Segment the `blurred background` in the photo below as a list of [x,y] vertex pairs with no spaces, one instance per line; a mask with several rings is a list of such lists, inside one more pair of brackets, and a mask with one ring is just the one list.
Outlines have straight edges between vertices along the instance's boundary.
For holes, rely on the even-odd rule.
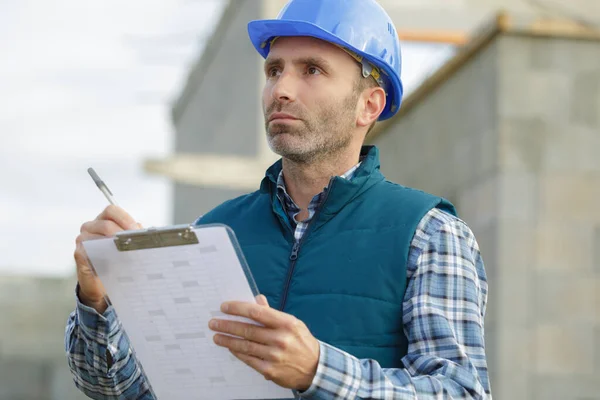
[[[63,350],[64,325],[74,306],[74,242],[81,224],[99,214],[107,203],[85,171],[93,166],[111,189],[119,203],[146,227],[189,222],[224,200],[257,189],[266,167],[276,159],[266,145],[261,108],[262,62],[247,39],[246,24],[251,19],[275,17],[285,0],[106,0],[95,4],[70,0],[4,0],[0,2],[0,356],[0,400],[65,400],[86,398],[74,388]],[[379,0],[394,20],[403,44],[403,77],[407,94],[398,116],[377,126],[368,141],[381,147],[383,171],[390,180],[449,198],[476,234],[486,265],[490,288],[486,328],[486,343],[492,387],[495,399],[600,399],[600,71],[600,2],[593,0]]]

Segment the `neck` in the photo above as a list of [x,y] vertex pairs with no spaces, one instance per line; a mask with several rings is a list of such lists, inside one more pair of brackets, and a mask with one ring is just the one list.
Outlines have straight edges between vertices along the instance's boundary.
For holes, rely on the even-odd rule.
[[297,162],[284,158],[282,167],[287,191],[290,196],[294,201],[302,210],[300,217],[304,215],[312,198],[323,191],[329,184],[331,177],[342,175],[358,163],[360,155],[360,146],[357,148],[349,148],[337,154],[331,154],[317,160],[313,160],[309,162]]

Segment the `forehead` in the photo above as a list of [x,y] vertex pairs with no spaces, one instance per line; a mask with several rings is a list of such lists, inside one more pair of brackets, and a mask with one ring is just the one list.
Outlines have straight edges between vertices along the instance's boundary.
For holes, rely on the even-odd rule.
[[275,41],[271,47],[267,60],[274,58],[289,58],[311,56],[317,56],[331,63],[353,65],[357,64],[348,53],[336,46],[328,42],[318,39],[310,37],[280,37]]

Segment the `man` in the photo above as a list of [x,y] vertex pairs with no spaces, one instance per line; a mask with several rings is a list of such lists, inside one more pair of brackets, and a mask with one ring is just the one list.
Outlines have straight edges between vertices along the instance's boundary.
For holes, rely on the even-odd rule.
[[[250,22],[250,40],[265,60],[264,112],[268,143],[283,158],[269,169],[258,191],[224,203],[199,219],[196,224],[225,223],[234,229],[261,293],[256,303],[224,302],[222,312],[248,317],[263,325],[258,326],[229,321],[211,321],[209,328],[216,332],[213,340],[265,377],[307,399],[369,398],[374,399],[491,399],[484,347],[484,320],[488,284],[475,238],[466,224],[455,216],[454,207],[443,199],[388,182],[380,172],[377,148],[362,145],[374,122],[391,117],[398,111],[402,96],[399,43],[391,20],[375,0],[291,0],[275,20]],[[66,341],[69,362],[77,386],[94,399],[151,399],[147,384],[112,309],[104,301],[104,289],[87,264],[81,241],[114,235],[118,231],[140,227],[124,210],[110,205],[96,220],[83,224],[75,255],[78,275],[77,308],[67,324]]]

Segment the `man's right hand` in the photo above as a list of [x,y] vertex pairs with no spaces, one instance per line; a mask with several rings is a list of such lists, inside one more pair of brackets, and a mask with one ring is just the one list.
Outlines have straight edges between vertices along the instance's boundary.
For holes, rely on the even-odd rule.
[[82,303],[95,309],[98,313],[102,314],[106,309],[107,305],[104,299],[105,293],[105,289],[97,276],[89,265],[88,258],[82,243],[85,240],[112,237],[118,232],[125,230],[129,230],[142,229],[142,226],[135,221],[131,216],[118,206],[110,205],[94,220],[85,223],[81,226],[80,233],[76,240],[76,249],[74,255],[77,271],[77,275],[79,286],[79,298]]

